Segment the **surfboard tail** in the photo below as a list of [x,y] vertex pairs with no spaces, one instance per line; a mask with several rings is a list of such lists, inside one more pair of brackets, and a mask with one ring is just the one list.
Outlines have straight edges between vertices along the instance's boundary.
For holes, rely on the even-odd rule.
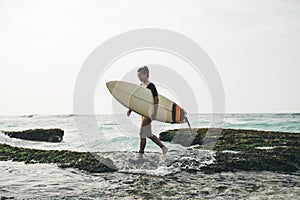
[[182,108],[175,103],[173,103],[172,108],[172,123],[182,123],[186,122],[186,118],[187,112]]

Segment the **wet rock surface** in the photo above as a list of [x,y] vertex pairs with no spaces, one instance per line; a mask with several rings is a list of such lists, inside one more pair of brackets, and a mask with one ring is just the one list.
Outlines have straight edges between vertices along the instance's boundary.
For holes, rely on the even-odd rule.
[[[298,133],[277,132],[267,131],[228,129],[211,130],[203,128],[201,129],[193,129],[192,133],[187,129],[181,129],[165,131],[160,134],[160,139],[163,141],[170,141],[184,145],[198,145],[193,148],[204,149],[210,147],[216,152],[215,157],[216,161],[212,164],[203,167],[200,169],[206,173],[211,173],[229,171],[270,171],[295,172],[300,169],[300,134]],[[220,135],[212,134],[206,134],[208,131],[218,133]]]
[[299,173],[281,173],[265,171],[255,172],[257,171],[228,172],[209,174],[205,174],[201,172],[195,174],[185,171],[175,174],[170,174],[163,176],[158,176],[141,173],[137,174],[117,172],[111,173],[95,173],[91,174],[72,169],[68,169],[62,170],[52,165],[39,164],[33,165],[26,165],[20,162],[0,162],[0,182],[1,194],[0,196],[13,199],[117,199],[299,199],[300,191],[300,184]]
[[4,144],[0,144],[0,160],[5,161],[9,160],[30,163],[54,163],[63,168],[74,168],[87,171],[92,173],[97,172],[111,172],[119,170],[131,172],[135,170],[142,171],[146,169],[155,171],[159,168],[166,167],[170,172],[171,168],[176,173],[184,171],[192,173],[203,172],[207,174],[222,172],[251,171],[295,172],[299,171],[300,161],[300,133],[295,133],[248,130],[227,129],[193,129],[191,133],[189,129],[172,130],[160,133],[160,140],[175,143],[179,143],[183,141],[184,145],[194,145],[183,151],[169,151],[167,159],[161,163],[159,153],[145,152],[149,159],[144,162],[130,163],[128,158],[132,156],[132,152],[102,152],[93,154],[86,152],[80,152],[49,150],[41,150],[15,147]]
[[4,131],[4,134],[12,138],[16,138],[26,140],[38,141],[55,142],[60,142],[63,140],[64,132],[63,130],[56,128],[54,129],[32,129],[21,131]]
[[56,163],[59,167],[64,168],[73,168],[86,171],[92,173],[112,172],[117,170],[113,163],[110,159],[99,156],[94,157],[91,153],[85,152],[76,152],[64,150],[60,151],[56,150],[43,150],[23,148],[19,147],[15,147],[5,144],[0,144],[0,161],[10,161],[8,160],[19,162],[25,162],[26,164],[45,163]]

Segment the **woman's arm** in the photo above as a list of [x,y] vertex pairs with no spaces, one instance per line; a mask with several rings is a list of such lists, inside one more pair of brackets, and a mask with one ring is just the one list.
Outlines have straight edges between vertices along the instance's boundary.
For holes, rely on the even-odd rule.
[[154,96],[153,99],[154,97],[154,107],[153,112],[151,116],[152,121],[153,120],[156,119],[157,112],[158,106],[159,101],[158,96]]
[[150,89],[154,100],[153,113],[151,114],[151,118],[152,120],[156,119],[157,112],[158,108],[159,99],[158,97],[158,93],[154,84],[153,83],[149,83],[147,87],[149,89]]

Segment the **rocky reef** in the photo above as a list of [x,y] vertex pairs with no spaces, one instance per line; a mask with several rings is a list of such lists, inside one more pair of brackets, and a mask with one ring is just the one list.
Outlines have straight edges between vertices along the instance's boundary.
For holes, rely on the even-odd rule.
[[102,156],[93,155],[88,152],[76,152],[64,150],[60,151],[56,150],[43,150],[15,147],[5,144],[0,144],[0,160],[5,161],[12,160],[10,161],[25,162],[26,164],[43,163],[56,163],[59,167],[64,168],[74,168],[85,171],[93,173],[110,172],[117,171],[117,169],[113,163],[110,159],[101,157]]
[[193,148],[206,149],[209,147],[215,151],[215,160],[217,161],[200,169],[207,173],[211,173],[229,171],[270,171],[295,172],[300,169],[300,134],[296,133],[264,131],[237,129],[214,129],[200,128],[191,130],[191,133],[189,129],[180,129],[170,130],[160,133],[160,139],[163,141],[178,143],[184,146],[190,146],[194,145]]
[[[235,172],[242,171],[262,171],[297,172],[300,168],[300,133],[279,132],[236,129],[214,129],[200,128],[198,129],[180,129],[170,130],[160,133],[160,139],[167,142],[178,143],[184,146],[190,146],[189,148],[195,149],[214,150],[214,154],[215,162],[211,164],[201,167],[199,170],[205,173],[211,173],[231,171]],[[119,170],[110,159],[102,157],[104,153],[94,154],[87,152],[76,152],[64,150],[60,151],[56,150],[43,150],[15,147],[5,144],[0,144],[0,161],[18,161],[28,163],[55,163],[60,167],[65,168],[69,167],[93,173],[108,172],[113,172]]]
[[20,139],[36,141],[58,142],[60,142],[63,140],[64,132],[63,130],[56,128],[52,129],[33,129],[21,131],[13,131],[7,132],[9,131],[4,131],[5,135],[7,135],[12,138],[16,138]]

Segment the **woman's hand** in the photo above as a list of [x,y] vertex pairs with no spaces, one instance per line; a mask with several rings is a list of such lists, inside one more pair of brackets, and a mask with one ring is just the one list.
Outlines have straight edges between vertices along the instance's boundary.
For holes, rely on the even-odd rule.
[[132,110],[129,109],[127,112],[127,116],[129,117],[132,111]]

